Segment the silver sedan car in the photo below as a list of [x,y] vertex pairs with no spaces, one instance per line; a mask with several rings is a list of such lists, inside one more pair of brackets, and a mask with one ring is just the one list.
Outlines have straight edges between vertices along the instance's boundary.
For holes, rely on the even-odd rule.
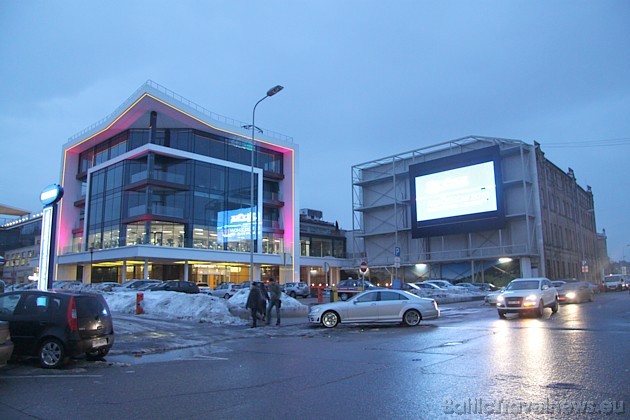
[[384,323],[401,322],[409,326],[416,326],[423,320],[435,319],[439,317],[440,311],[434,299],[422,298],[405,291],[381,289],[379,290],[370,290],[360,293],[346,301],[317,305],[312,307],[308,317],[309,323],[320,324],[328,328],[336,327],[340,323]]

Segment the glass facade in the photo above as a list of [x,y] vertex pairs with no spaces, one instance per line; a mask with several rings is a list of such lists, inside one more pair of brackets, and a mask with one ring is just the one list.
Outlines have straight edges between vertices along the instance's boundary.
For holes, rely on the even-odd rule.
[[[79,203],[87,212],[87,241],[84,249],[104,249],[137,245],[147,245],[247,252],[250,248],[249,222],[234,224],[233,220],[248,220],[250,216],[251,171],[232,168],[229,162],[250,166],[251,148],[250,143],[189,129],[138,130],[134,129],[119,134],[79,154],[78,178],[89,186],[89,198],[85,204]],[[263,238],[262,247],[264,253],[281,253],[283,232],[279,208],[284,204],[279,199],[279,183],[283,176],[283,153],[257,147],[255,156],[256,166],[264,170],[262,224]],[[147,143],[164,146],[226,161],[225,165],[166,155],[153,151],[103,167],[88,174],[88,170]],[[258,188],[254,192],[254,203],[258,202]],[[259,185],[255,174],[254,185]],[[258,239],[254,230],[255,245]],[[81,244],[77,238],[74,244]]]

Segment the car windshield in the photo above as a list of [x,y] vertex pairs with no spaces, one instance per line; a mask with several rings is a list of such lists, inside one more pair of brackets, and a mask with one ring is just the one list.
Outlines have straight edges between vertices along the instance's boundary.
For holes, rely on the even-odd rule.
[[530,280],[528,281],[518,281],[512,282],[507,286],[506,290],[526,290],[537,289],[539,288],[539,284],[540,282],[536,280]]

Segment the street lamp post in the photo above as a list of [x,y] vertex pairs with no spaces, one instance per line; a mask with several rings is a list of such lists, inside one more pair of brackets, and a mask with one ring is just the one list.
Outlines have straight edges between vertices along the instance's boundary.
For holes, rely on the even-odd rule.
[[[250,176],[250,272],[249,274],[250,286],[254,280],[253,276],[254,266],[254,168],[255,160],[254,162],[255,148],[255,131],[257,127],[255,125],[255,114],[257,106],[264,100],[269,97],[273,96],[282,90],[284,86],[277,85],[267,91],[266,95],[262,98],[254,105],[252,113],[251,136],[251,153]],[[244,126],[245,128],[249,128],[248,126]],[[257,219],[255,223],[259,223]]]
[[92,282],[93,264],[93,257],[94,247],[92,246],[89,247],[90,255],[90,266],[89,279],[90,283],[94,283]]

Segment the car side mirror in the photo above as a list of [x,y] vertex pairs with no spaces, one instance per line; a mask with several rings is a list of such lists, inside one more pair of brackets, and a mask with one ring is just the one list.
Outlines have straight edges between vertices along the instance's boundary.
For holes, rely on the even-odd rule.
[[357,304],[357,300],[356,299],[352,301],[355,306]]
[[542,290],[548,290],[549,288],[549,286],[545,285],[543,285],[542,288]]

